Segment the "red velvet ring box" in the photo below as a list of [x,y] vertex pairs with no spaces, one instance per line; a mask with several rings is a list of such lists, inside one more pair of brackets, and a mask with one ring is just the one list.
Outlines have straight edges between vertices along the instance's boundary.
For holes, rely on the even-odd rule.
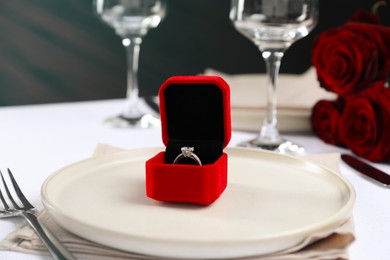
[[[231,136],[230,91],[228,84],[221,78],[216,76],[174,76],[165,81],[161,87],[159,92],[162,138],[166,148],[165,152],[160,152],[146,162],[146,196],[159,201],[192,203],[208,205],[218,199],[227,186],[227,175],[228,155],[222,151],[228,145]],[[181,147],[194,147],[194,152],[200,159],[202,166],[197,165],[195,160],[186,158],[173,165],[174,160],[181,152]]]

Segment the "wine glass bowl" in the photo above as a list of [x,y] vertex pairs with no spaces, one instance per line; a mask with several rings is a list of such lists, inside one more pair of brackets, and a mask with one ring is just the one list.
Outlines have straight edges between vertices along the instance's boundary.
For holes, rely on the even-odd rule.
[[231,0],[230,18],[233,22],[236,29],[243,35],[250,39],[259,49],[266,64],[267,76],[267,101],[264,121],[259,133],[255,139],[241,143],[239,146],[261,148],[291,154],[303,154],[304,148],[285,140],[280,134],[277,125],[276,93],[277,81],[280,65],[285,52],[294,42],[308,35],[311,30],[315,27],[318,17],[318,0]]
[[[244,1],[244,6],[242,6],[243,1],[237,0],[232,0],[231,18],[234,22],[236,29],[252,41],[262,50],[271,49],[285,51],[295,41],[308,35],[310,31],[314,28],[317,22],[317,18],[315,5],[315,1],[294,0],[286,1],[274,1],[270,0],[262,1],[252,1],[255,4],[261,2],[260,5],[249,6],[251,1]],[[283,8],[281,5],[283,2]]]
[[108,118],[105,123],[114,127],[138,127],[145,128],[160,124],[158,116],[147,104],[144,99],[139,97],[138,74],[139,56],[142,40],[149,30],[158,26],[165,14],[165,8],[161,1],[157,0],[94,0],[94,10],[106,24],[115,29],[116,34],[122,38],[122,45],[125,47],[127,56],[127,87],[125,104],[121,113],[117,116]]
[[132,36],[137,37],[146,35],[149,29],[157,27],[161,20],[162,16],[162,9],[160,1],[147,1],[137,0],[123,1],[96,0],[95,3],[97,15],[100,15],[102,20],[115,29],[117,34],[123,37],[130,37]]

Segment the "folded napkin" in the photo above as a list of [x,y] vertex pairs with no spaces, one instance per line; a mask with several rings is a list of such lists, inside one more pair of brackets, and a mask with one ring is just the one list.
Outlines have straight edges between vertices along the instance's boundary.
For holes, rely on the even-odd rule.
[[[316,102],[321,99],[334,99],[335,95],[320,88],[317,80],[315,68],[311,68],[302,75],[290,74],[281,74],[278,80],[278,85],[276,90],[277,96],[278,122],[279,129],[284,132],[309,132],[311,128],[309,120],[311,109]],[[266,101],[266,74],[250,74],[230,75],[209,69],[204,73],[207,75],[218,75],[224,78],[230,86],[231,93],[232,123],[233,129],[240,130],[255,131],[259,131],[263,121]]]
[[[277,260],[310,259],[316,260],[339,259],[348,259],[347,248],[354,240],[354,228],[352,219],[349,219],[347,222],[330,232],[325,232],[314,234],[298,245],[278,253],[266,256],[252,257],[242,258],[249,260]],[[87,259],[102,260],[115,259],[119,260],[124,259],[161,259],[161,257],[155,257],[122,251],[98,244],[84,239],[69,232],[57,225],[47,212],[44,209],[39,215],[39,219],[48,229],[52,231],[65,246],[79,259]],[[49,254],[45,247],[30,226],[26,224],[19,229],[11,233],[0,242],[0,250],[9,250],[26,253],[47,255]],[[318,164],[322,164],[338,173],[339,154],[324,154],[322,155],[313,155],[307,156],[307,159]],[[98,156],[123,150],[121,149],[107,145],[98,145],[95,150],[93,156]]]

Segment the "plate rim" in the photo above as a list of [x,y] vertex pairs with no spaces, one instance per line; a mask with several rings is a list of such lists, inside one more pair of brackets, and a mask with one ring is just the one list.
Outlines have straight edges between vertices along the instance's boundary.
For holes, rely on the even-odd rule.
[[[330,227],[334,221],[336,215],[338,219],[341,216],[348,216],[341,219],[345,222],[351,217],[356,198],[356,194],[355,190],[349,181],[345,177],[331,169],[321,164],[314,163],[302,157],[298,157],[262,150],[248,148],[232,147],[227,147],[224,151],[230,154],[244,152],[252,154],[261,154],[273,157],[277,157],[281,156],[297,163],[313,166],[326,171],[341,182],[345,186],[348,191],[348,199],[341,209],[337,211],[337,214],[332,215],[324,219],[320,222],[301,228],[292,230],[261,238],[257,238],[254,240],[250,238],[246,240],[240,239],[241,244],[261,243],[265,241],[273,240],[298,235],[305,238],[313,231],[313,227],[318,226],[314,230],[317,232],[327,230],[334,229],[334,226]],[[57,223],[57,217],[53,215],[53,211],[56,211],[55,215],[58,213],[69,220],[87,226],[95,230],[99,228],[99,232],[111,233],[110,235],[118,236],[117,232],[92,225],[74,219],[65,211],[60,208],[53,206],[53,202],[46,194],[47,187],[53,178],[70,168],[89,163],[103,159],[107,163],[112,158],[120,157],[121,160],[128,161],[128,158],[122,159],[123,155],[131,154],[135,155],[140,154],[142,158],[147,153],[153,154],[164,150],[164,147],[149,147],[145,148],[138,148],[120,151],[94,157],[84,159],[65,166],[57,170],[47,177],[41,188],[41,196],[44,207]],[[131,234],[131,240],[146,241],[150,244],[150,239],[153,239],[153,243],[159,243],[164,246],[170,243],[180,244],[180,246],[184,246],[188,243],[200,245],[205,244],[210,245],[211,241],[213,246],[221,246],[225,247],[229,243],[233,242],[230,240],[220,240],[216,241],[206,240],[202,241],[194,240],[189,241],[177,240],[162,241],[160,238],[154,238],[150,236],[139,236]],[[221,258],[218,256],[213,256],[208,252],[206,257],[217,258]],[[119,236],[128,238],[129,234],[121,234]],[[61,227],[74,233],[74,232],[59,224]],[[75,234],[87,239],[91,239],[79,234]],[[130,251],[122,248],[114,247],[121,250]],[[328,228],[317,228],[319,226],[325,226]],[[246,256],[253,256],[253,254],[245,255]],[[104,245],[113,246],[106,243]],[[95,240],[95,242],[104,243]],[[169,258],[173,255],[167,255]],[[233,244],[237,244],[236,240]],[[132,250],[131,252],[136,252]]]

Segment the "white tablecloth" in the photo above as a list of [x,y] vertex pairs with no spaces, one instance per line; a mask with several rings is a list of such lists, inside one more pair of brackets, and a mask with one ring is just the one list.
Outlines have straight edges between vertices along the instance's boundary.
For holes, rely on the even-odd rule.
[[[0,108],[0,169],[4,170],[8,167],[12,170],[25,194],[38,209],[42,209],[40,197],[40,189],[43,182],[51,173],[67,165],[89,157],[97,143],[104,143],[128,149],[133,148],[162,146],[160,128],[146,129],[112,129],[102,124],[103,119],[114,114],[122,109],[123,100],[108,100],[104,101],[8,107]],[[353,215],[356,227],[356,240],[349,249],[351,259],[358,260],[374,259],[379,260],[389,259],[390,249],[388,241],[390,222],[390,190],[374,184],[363,178],[341,162],[340,169],[342,173],[352,184],[356,190],[357,199]],[[289,139],[303,145],[308,153],[346,152],[346,151],[324,143],[314,136],[289,135]],[[9,233],[26,221],[22,218],[0,219],[0,240]],[[5,251],[0,251],[0,259],[16,259],[20,260],[51,259],[50,257],[35,256]],[[239,141],[251,138],[255,133],[234,132],[229,146],[235,146]],[[376,164],[380,168],[390,173],[390,165]]]

